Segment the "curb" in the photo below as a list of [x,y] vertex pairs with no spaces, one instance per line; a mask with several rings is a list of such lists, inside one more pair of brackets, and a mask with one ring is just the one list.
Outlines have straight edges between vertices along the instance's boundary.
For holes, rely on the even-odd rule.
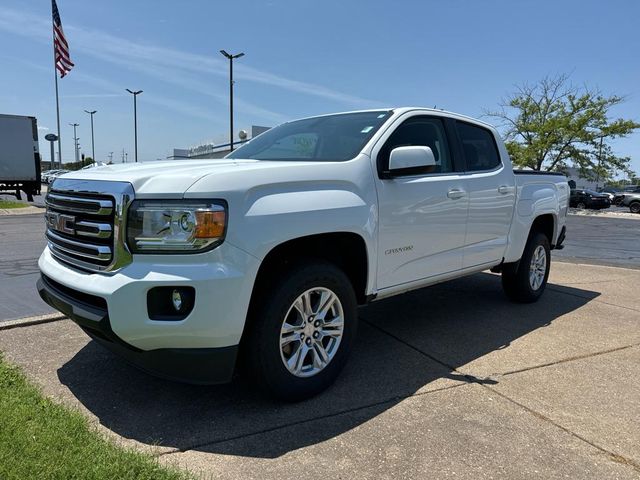
[[0,331],[40,324],[53,322],[63,320],[67,318],[65,315],[58,313],[51,313],[53,314],[48,314],[36,316],[20,318],[19,319],[4,321],[0,321]]
[[567,216],[572,216],[586,218],[600,218],[619,219],[640,220],[640,214],[635,214],[628,212],[617,212],[595,213],[582,213],[568,212]]
[[26,215],[40,214],[44,214],[44,207],[27,206],[29,207],[10,209],[0,209],[0,216]]

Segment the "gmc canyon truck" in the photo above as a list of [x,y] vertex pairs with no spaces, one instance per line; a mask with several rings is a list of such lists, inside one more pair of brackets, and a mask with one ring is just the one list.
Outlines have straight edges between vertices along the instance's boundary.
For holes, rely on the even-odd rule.
[[356,334],[358,305],[488,269],[501,273],[506,296],[517,302],[535,302],[544,292],[550,268],[550,249],[562,247],[570,191],[565,176],[514,171],[505,146],[494,128],[477,120],[444,111],[420,108],[402,108],[326,115],[289,122],[263,133],[223,159],[106,166],[69,174],[55,180],[46,198],[47,246],[39,260],[41,298],[76,322],[89,336],[142,369],[169,379],[205,384],[229,381],[238,362],[265,390],[284,400],[299,400],[317,394],[333,382],[345,364]]

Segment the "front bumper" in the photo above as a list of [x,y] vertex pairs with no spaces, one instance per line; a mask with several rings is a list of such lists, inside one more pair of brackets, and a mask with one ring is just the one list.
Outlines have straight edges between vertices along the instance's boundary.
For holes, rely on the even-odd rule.
[[[164,377],[195,383],[222,383],[231,377],[244,325],[259,262],[256,258],[225,242],[217,248],[201,255],[136,255],[132,263],[113,273],[86,272],[67,265],[52,256],[47,247],[39,259],[39,266],[42,276],[38,284],[40,295],[47,303],[68,316],[99,342],[143,369]],[[195,299],[192,311],[182,320],[154,320],[149,317],[147,299],[149,290],[158,287],[186,287],[195,288]]]
[[198,384],[216,384],[230,381],[234,370],[238,349],[238,345],[218,348],[164,348],[146,351],[137,348],[125,342],[113,332],[104,300],[99,297],[85,294],[76,295],[69,289],[43,275],[37,282],[37,289],[42,299],[51,306],[66,315],[81,327],[93,339],[137,367],[154,375],[176,381]]

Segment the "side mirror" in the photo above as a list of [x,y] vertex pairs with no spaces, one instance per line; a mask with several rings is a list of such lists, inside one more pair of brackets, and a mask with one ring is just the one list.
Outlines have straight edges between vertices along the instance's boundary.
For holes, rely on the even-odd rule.
[[426,146],[404,146],[395,148],[390,152],[389,165],[389,173],[391,176],[398,175],[406,175],[424,172],[430,167],[436,167],[436,162],[435,157],[431,148]]

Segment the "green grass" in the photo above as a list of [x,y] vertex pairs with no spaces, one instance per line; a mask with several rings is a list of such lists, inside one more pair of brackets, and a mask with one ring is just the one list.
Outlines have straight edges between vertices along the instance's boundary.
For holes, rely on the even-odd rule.
[[27,207],[30,205],[21,202],[5,200],[0,200],[0,208],[4,209],[8,209],[21,208]]
[[17,368],[4,361],[0,351],[0,480],[45,479],[145,479],[162,480],[187,479],[192,478],[185,473],[160,466],[152,456],[118,446],[108,440],[94,428],[80,412],[71,410],[44,397],[25,377]]

